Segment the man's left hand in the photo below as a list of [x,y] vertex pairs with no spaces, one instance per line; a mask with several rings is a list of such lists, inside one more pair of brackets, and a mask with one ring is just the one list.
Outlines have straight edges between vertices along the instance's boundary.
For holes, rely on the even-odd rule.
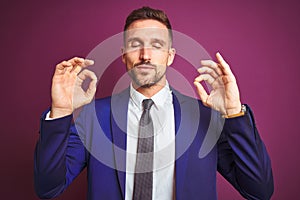
[[[201,100],[207,106],[218,111],[223,115],[231,115],[239,113],[241,110],[241,105],[239,91],[236,81],[236,79],[229,66],[219,53],[216,53],[217,62],[210,60],[202,60],[201,63],[202,67],[199,68],[198,71],[201,74],[195,78],[194,83],[196,87]],[[210,85],[212,89],[209,94],[208,94],[200,82],[205,81]]]

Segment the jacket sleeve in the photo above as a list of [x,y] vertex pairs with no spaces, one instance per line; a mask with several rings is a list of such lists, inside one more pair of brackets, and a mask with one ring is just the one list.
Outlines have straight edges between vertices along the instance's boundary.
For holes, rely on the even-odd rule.
[[36,193],[40,198],[46,199],[53,198],[61,194],[72,181],[76,178],[86,165],[86,152],[84,146],[77,133],[75,128],[72,124],[72,115],[53,120],[45,120],[45,114],[41,117],[40,129],[40,133],[38,141],[36,145],[34,156],[34,185]]
[[241,195],[247,199],[256,200],[266,200],[271,198],[274,189],[273,178],[270,159],[265,146],[259,136],[251,109],[247,105],[247,111],[245,115],[241,117],[226,119],[225,122],[222,134],[218,142],[218,170],[222,175],[226,179],[239,191]]

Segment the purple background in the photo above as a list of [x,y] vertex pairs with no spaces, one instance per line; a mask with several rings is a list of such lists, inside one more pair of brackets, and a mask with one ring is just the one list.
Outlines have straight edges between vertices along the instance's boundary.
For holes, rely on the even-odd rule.
[[[86,56],[94,47],[107,38],[122,31],[125,18],[130,11],[143,5],[148,5],[165,10],[171,20],[174,29],[184,33],[195,39],[213,56],[217,50],[221,52],[230,64],[238,80],[243,102],[250,104],[254,111],[258,127],[271,156],[275,182],[275,192],[272,199],[297,199],[300,182],[300,176],[298,170],[300,166],[300,151],[299,132],[296,126],[299,121],[300,106],[299,83],[299,63],[300,7],[298,1],[210,1],[168,0],[154,0],[148,1],[136,0],[118,1],[114,0],[106,1],[22,1],[16,2],[7,0],[0,3],[1,19],[1,78],[1,144],[0,199],[37,199],[33,190],[33,154],[35,143],[38,137],[40,115],[50,104],[50,87],[54,66],[61,61],[75,56]],[[108,95],[118,77],[124,72],[124,66],[117,60],[107,71],[102,81],[106,83],[102,88],[103,93],[96,95],[101,96]],[[85,171],[75,181],[59,199],[85,199],[86,187]],[[218,192],[220,200],[242,199],[222,177],[218,177]],[[182,70],[190,81],[197,75],[194,70]],[[181,63],[179,58],[176,63]]]

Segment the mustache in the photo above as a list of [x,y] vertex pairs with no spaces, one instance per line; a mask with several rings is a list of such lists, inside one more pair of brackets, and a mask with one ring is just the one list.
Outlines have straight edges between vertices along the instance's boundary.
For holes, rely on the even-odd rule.
[[151,66],[156,68],[158,66],[156,65],[146,61],[140,61],[142,62],[135,63],[134,62],[133,67],[137,67],[141,65],[146,65]]

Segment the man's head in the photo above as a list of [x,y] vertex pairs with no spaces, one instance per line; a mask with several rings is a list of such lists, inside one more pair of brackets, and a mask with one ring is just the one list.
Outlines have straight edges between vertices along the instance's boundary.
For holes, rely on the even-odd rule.
[[122,59],[126,66],[128,72],[132,79],[135,88],[148,88],[155,85],[159,85],[161,86],[165,85],[166,77],[165,75],[166,71],[166,67],[172,64],[175,54],[175,49],[171,48],[172,44],[172,34],[171,25],[167,17],[163,11],[157,10],[148,7],[144,7],[133,11],[127,18],[124,30],[124,47],[122,50]]
[[124,34],[128,28],[134,21],[141,20],[145,20],[150,19],[158,21],[165,25],[169,32],[169,34],[171,42],[172,42],[173,37],[172,28],[171,24],[166,14],[161,10],[155,9],[148,7],[142,7],[142,8],[134,10],[129,14],[126,20],[124,28]]

